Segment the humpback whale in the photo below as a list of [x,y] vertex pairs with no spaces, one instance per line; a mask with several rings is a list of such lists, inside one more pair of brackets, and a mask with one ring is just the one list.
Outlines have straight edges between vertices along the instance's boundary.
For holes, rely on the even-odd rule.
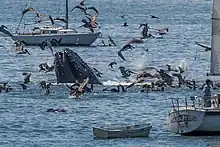
[[85,78],[89,77],[89,84],[102,84],[93,71],[82,59],[77,53],[67,48],[65,48],[63,53],[61,52],[56,53],[55,56],[55,62],[54,60],[55,66],[55,72],[57,79],[57,83],[82,83]]

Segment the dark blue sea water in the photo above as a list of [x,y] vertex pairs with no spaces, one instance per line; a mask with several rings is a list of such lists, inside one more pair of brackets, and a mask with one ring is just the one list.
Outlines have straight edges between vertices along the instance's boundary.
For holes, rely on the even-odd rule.
[[[170,102],[169,98],[176,97],[183,98],[193,95],[199,95],[201,91],[192,91],[188,88],[180,89],[172,89],[168,88],[162,93],[153,92],[149,93],[140,93],[138,88],[130,89],[125,93],[114,93],[102,92],[103,86],[96,86],[93,94],[86,94],[80,99],[70,99],[68,89],[62,85],[53,85],[51,95],[45,96],[43,91],[38,86],[39,81],[44,80],[56,83],[56,78],[54,73],[46,73],[39,72],[38,65],[43,62],[53,63],[53,58],[49,50],[42,51],[39,47],[31,46],[27,48],[32,55],[16,55],[14,51],[15,47],[12,40],[1,36],[0,39],[0,44],[5,46],[8,50],[0,49],[0,81],[7,82],[14,88],[10,93],[0,93],[0,146],[44,146],[42,147],[51,146],[55,147],[68,146],[120,146],[124,147],[151,146],[172,146],[176,147],[195,146],[219,146],[219,137],[186,137],[170,133],[166,127],[166,117],[170,107]],[[102,71],[104,75],[101,79],[105,85],[110,85],[116,82],[122,82],[124,81],[117,67],[122,65],[134,70],[137,70],[146,66],[154,66],[160,68],[165,68],[165,64],[168,63],[174,66],[179,64],[180,60],[184,60],[188,67],[187,78],[191,79],[193,78],[200,81],[205,79],[209,68],[210,53],[197,46],[194,42],[199,41],[210,45],[211,23],[211,15],[212,1],[208,0],[92,0],[84,2],[95,7],[100,11],[98,21],[101,26],[101,31],[106,42],[109,34],[117,43],[117,47],[97,47],[101,42],[100,38],[95,42],[92,47],[69,47],[78,53],[89,65]],[[39,12],[51,15],[55,17],[60,16],[64,14],[64,0],[8,0],[1,2],[0,17],[0,24],[4,24],[13,30],[16,28],[21,16],[21,12],[27,5],[36,8]],[[120,139],[100,140],[93,138],[92,127],[95,126],[119,124],[138,124],[145,122],[151,122],[153,126],[149,138]],[[126,61],[122,61],[117,55],[117,51],[132,38],[140,37],[139,23],[148,22],[151,28],[156,28],[169,27],[169,34],[162,39],[146,39],[144,44],[137,44],[135,50],[125,52]],[[31,80],[32,82],[24,93],[18,84],[23,80],[22,72],[32,72]],[[79,11],[75,11],[70,14],[70,26],[77,29],[83,16]],[[68,113],[46,113],[45,111],[50,107],[57,108],[68,108]],[[119,15],[126,14],[126,20],[129,26],[125,28],[121,27],[124,21]],[[116,61],[119,64],[112,70],[107,65],[112,61]],[[79,2],[70,0],[70,8],[74,7]],[[23,19],[28,23],[31,19],[31,14]],[[64,47],[55,47],[55,51],[62,51]],[[152,19],[149,15],[156,15],[160,19]],[[197,60],[194,59],[197,51]],[[135,79],[133,75],[130,80]]]

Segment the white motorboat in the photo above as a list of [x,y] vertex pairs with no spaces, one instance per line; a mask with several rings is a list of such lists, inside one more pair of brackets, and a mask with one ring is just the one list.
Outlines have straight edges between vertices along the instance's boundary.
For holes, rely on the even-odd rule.
[[[173,109],[169,112],[167,120],[167,123],[169,131],[180,134],[187,135],[216,135],[216,134],[220,135],[220,104],[219,106],[220,100],[220,95],[218,94],[214,96],[213,96],[211,100],[211,107],[206,107],[206,108],[201,105],[201,99],[197,99],[200,101],[197,106],[197,104],[193,98],[193,105],[189,105],[186,99],[185,101],[185,105],[184,106],[180,106],[179,104],[179,100],[175,100],[176,104],[172,98]],[[220,26],[220,1],[218,0],[213,0],[212,24],[212,32],[211,55],[211,64],[210,73],[207,75],[215,76],[219,76],[220,74],[220,30],[219,32]]]
[[140,137],[148,137],[152,126],[150,123],[146,123],[148,124],[133,125],[118,127],[103,127],[97,128],[99,127],[93,127],[93,133],[95,137],[100,138],[105,138],[103,139],[112,138],[123,138]]
[[[39,31],[35,31],[27,33],[19,33],[16,29],[16,33],[12,33],[3,27],[0,28],[0,32],[4,33],[6,35],[10,36],[14,41],[19,40],[24,42],[26,46],[27,45],[37,45],[42,43],[43,41],[48,40],[55,40],[57,41],[61,39],[61,43],[60,41],[59,45],[75,46],[73,45],[80,46],[89,46],[96,41],[96,40],[99,36],[100,32],[88,33],[80,33],[73,29],[68,28],[68,0],[66,0],[66,13],[65,20],[66,26],[64,27],[57,27],[53,25],[51,26],[46,26],[39,28]],[[20,26],[20,20],[18,27]],[[22,17],[21,20],[23,17],[22,15]]]

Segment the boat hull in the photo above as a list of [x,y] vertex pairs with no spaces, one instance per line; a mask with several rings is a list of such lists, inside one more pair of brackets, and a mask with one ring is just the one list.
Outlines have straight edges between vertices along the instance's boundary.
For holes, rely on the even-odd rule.
[[[168,117],[168,127],[169,131],[179,134],[184,135],[193,136],[197,136],[216,135],[220,135],[220,123],[219,125],[220,119],[220,111],[212,110],[180,110],[177,112],[178,111],[170,113]],[[173,121],[175,117],[181,118],[179,120]],[[188,118],[179,117],[184,115],[188,115]]]
[[121,128],[110,129],[108,128],[99,128],[93,127],[93,133],[96,138],[101,138],[105,139],[112,138],[126,138],[143,137],[148,137],[151,129],[153,127],[150,125],[148,125],[140,127],[137,124],[136,127],[130,126],[126,126],[130,129],[126,129],[126,127]]
[[95,42],[98,37],[100,33],[90,33],[86,34],[66,34],[60,35],[62,34],[57,34],[51,35],[53,34],[47,35],[36,35],[32,34],[28,35],[13,35],[12,38],[15,42],[16,40],[25,41],[23,42],[27,45],[36,45],[40,44],[44,41],[46,40],[50,40],[54,39],[59,40],[61,39],[60,46],[89,46],[93,43]]

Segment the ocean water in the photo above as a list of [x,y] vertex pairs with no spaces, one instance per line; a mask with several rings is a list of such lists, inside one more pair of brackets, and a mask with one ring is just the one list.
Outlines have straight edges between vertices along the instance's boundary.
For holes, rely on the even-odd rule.
[[[177,89],[166,88],[164,93],[155,92],[147,93],[139,93],[139,87],[129,89],[127,93],[118,93],[102,92],[103,88],[116,82],[125,82],[117,68],[121,65],[136,71],[146,66],[153,66],[159,68],[164,68],[167,63],[173,66],[180,64],[181,60],[187,63],[188,70],[186,74],[187,78],[202,81],[207,78],[205,74],[209,71],[210,52],[205,52],[204,49],[196,45],[195,40],[206,44],[210,44],[211,35],[211,15],[212,1],[207,0],[112,0],[92,0],[84,2],[91,6],[95,6],[99,11],[98,21],[101,26],[101,31],[104,39],[107,43],[107,36],[109,35],[116,41],[117,47],[100,47],[101,39],[99,39],[90,47],[69,47],[75,51],[92,67],[99,69],[105,75],[100,79],[106,86],[95,86],[94,92],[90,94],[86,94],[80,99],[70,99],[68,89],[62,85],[54,85],[51,89],[52,93],[48,96],[44,95],[45,92],[40,89],[38,85],[39,81],[44,80],[56,83],[56,78],[53,72],[46,74],[38,71],[38,65],[43,62],[53,63],[53,58],[49,49],[42,51],[39,47],[33,46],[26,47],[32,55],[16,55],[14,51],[15,47],[12,40],[8,37],[0,36],[0,45],[4,45],[7,49],[0,48],[0,81],[9,83],[13,89],[10,93],[0,93],[0,146],[44,146],[58,146],[98,146],[132,147],[153,146],[173,146],[177,147],[192,146],[219,146],[219,137],[186,137],[171,133],[167,130],[166,123],[166,117],[171,105],[170,98],[183,98],[194,95],[201,95],[201,90],[193,91],[187,88]],[[53,17],[64,16],[64,2],[60,0],[53,1],[51,0],[10,0],[1,2],[2,6],[0,10],[0,24],[6,25],[14,32],[21,17],[21,13],[24,8],[30,6],[36,8],[40,13],[53,15]],[[153,127],[148,138],[117,139],[101,140],[93,138],[92,127],[96,126],[120,124],[140,124],[138,123],[151,122]],[[168,27],[171,31],[161,39],[146,39],[144,44],[139,44],[135,45],[135,49],[124,53],[126,61],[122,61],[117,54],[118,50],[126,43],[133,38],[137,38],[141,36],[141,30],[138,28],[140,23],[144,23],[148,22],[150,27],[157,28]],[[81,25],[82,13],[76,10],[70,13],[70,26],[77,29]],[[32,72],[31,83],[24,92],[18,84],[23,81],[22,72]],[[47,108],[68,108],[68,113],[46,113]],[[29,23],[33,20],[33,16],[30,12],[24,19],[25,23]],[[118,64],[114,69],[110,69],[107,65],[112,61],[116,61]],[[120,16],[126,13],[126,21],[129,26],[125,28],[121,25],[125,22]],[[70,1],[70,8],[74,7],[79,1]],[[64,47],[55,47],[54,51],[62,51]],[[152,19],[149,15],[154,15],[159,17],[159,19]],[[128,80],[134,80],[135,76],[131,76]],[[196,61],[194,59],[197,52]],[[87,31],[83,29],[80,31]]]

